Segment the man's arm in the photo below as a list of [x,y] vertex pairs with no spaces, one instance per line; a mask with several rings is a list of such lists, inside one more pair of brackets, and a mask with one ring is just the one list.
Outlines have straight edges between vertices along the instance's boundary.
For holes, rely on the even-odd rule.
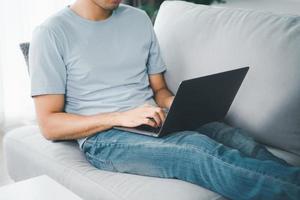
[[63,112],[64,106],[64,95],[42,95],[34,97],[35,106],[37,115],[38,122],[40,126],[42,132],[45,138],[52,140],[76,139],[88,136],[94,133],[108,129],[117,124],[116,119],[117,113],[110,113],[106,114],[89,116],[85,116],[70,114]]
[[[111,128],[114,126],[134,127],[143,124],[154,126],[160,122],[156,114],[163,115],[163,111],[159,108],[147,105],[144,105],[134,109],[123,112],[118,112],[106,113],[88,116],[65,113],[64,111],[64,95],[41,95],[34,97],[34,101],[37,115],[38,123],[45,138],[51,140],[62,140],[83,138]],[[150,119],[150,118],[154,119],[156,123]]]
[[168,88],[164,78],[164,74],[161,73],[157,74],[149,75],[149,77],[150,85],[154,93],[155,100],[158,105],[163,108],[170,108],[172,103],[174,99],[174,95],[172,93]]

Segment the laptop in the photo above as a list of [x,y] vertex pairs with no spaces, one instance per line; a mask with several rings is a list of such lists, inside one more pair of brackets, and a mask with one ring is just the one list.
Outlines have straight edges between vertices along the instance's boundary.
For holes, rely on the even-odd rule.
[[155,137],[161,137],[177,131],[194,130],[207,123],[215,121],[222,121],[225,117],[242,83],[250,67],[245,67],[237,69],[223,72],[206,76],[182,81],[180,84],[172,104],[170,108],[167,112],[165,120],[160,127],[154,127],[147,125],[143,125],[131,128],[125,127],[113,127],[117,129]]

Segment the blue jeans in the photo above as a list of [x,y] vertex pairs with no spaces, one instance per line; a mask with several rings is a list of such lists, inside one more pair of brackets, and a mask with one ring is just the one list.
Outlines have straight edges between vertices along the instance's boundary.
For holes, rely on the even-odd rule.
[[291,166],[284,161],[271,154],[264,146],[257,143],[251,138],[246,135],[241,129],[233,128],[222,123],[215,122],[203,126],[195,131],[186,131],[176,132],[161,138],[156,138],[113,129],[108,130],[97,134],[87,139],[83,146],[83,150],[88,161],[97,168],[110,171],[142,175],[165,178],[173,178],[183,180],[206,188],[216,192],[230,199],[281,199],[300,199],[300,168]]

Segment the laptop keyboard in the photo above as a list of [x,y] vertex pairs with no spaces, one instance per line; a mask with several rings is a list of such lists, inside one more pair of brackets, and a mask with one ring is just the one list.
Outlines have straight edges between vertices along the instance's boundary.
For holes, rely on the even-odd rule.
[[161,127],[156,127],[158,128],[147,125],[141,125],[134,128],[136,129],[150,132],[158,133],[160,131]]

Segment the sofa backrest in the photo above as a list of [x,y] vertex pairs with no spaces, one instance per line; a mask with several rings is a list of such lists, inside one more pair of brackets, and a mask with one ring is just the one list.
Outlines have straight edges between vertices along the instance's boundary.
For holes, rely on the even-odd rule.
[[182,80],[247,66],[251,67],[235,99],[225,120],[228,124],[245,129],[257,140],[263,143],[283,149],[300,155],[300,16],[283,15],[266,12],[198,5],[182,1],[165,1],[161,6],[155,22],[155,30],[160,44],[162,55],[167,66],[166,78],[168,85],[175,94],[179,84]]

